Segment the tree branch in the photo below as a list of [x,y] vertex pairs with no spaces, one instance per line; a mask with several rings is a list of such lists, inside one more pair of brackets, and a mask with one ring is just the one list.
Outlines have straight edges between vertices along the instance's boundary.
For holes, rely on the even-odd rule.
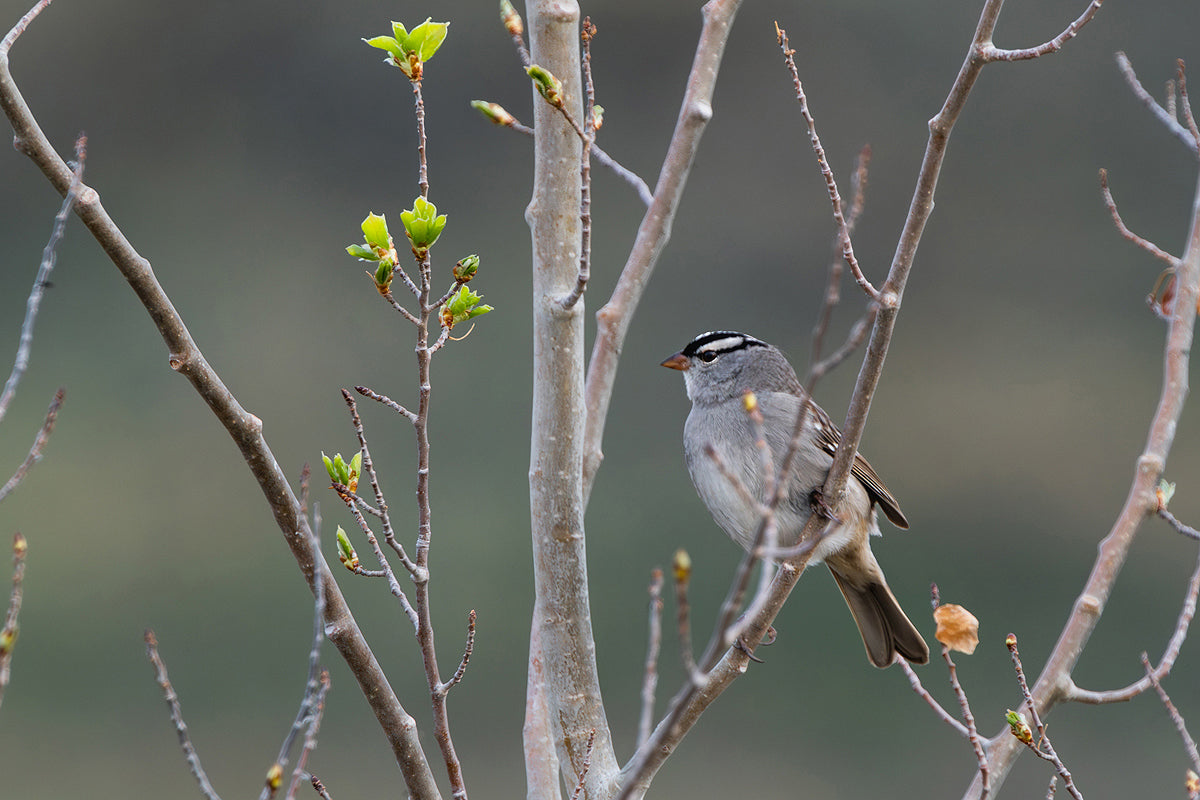
[[585,442],[583,449],[583,499],[585,508],[602,458],[602,441],[621,351],[634,314],[660,255],[670,237],[672,224],[702,135],[712,115],[712,97],[726,42],[741,0],[710,0],[702,9],[704,22],[680,112],[655,190],[654,199],[643,218],[633,247],[610,299],[596,314],[597,329],[587,373]]
[[[415,721],[401,706],[361,632],[321,554],[313,552],[308,527],[295,496],[263,436],[261,421],[242,407],[204,357],[156,277],[149,262],[139,254],[105,210],[96,191],[84,185],[74,205],[76,213],[130,285],[166,343],[171,368],[185,376],[232,438],[264,495],[279,528],[311,589],[318,579],[326,595],[326,634],[348,664],[387,738],[413,798],[441,797],[417,736]],[[50,1],[43,0],[0,42],[0,106],[12,125],[17,149],[29,156],[55,189],[65,196],[71,185],[72,173],[47,140],[14,81],[9,68],[9,50],[21,32]]]
[[[1099,544],[1097,560],[1032,691],[1034,706],[1039,715],[1045,716],[1054,705],[1073,697],[1071,674],[1099,620],[1142,521],[1158,508],[1157,487],[1167,461],[1188,391],[1188,361],[1193,339],[1200,280],[1200,186],[1197,182],[1186,245],[1176,273],[1176,293],[1169,317],[1164,353],[1163,382],[1157,409],[1151,423],[1147,443],[1136,463],[1134,476],[1124,506],[1109,533]],[[1018,741],[1005,736],[995,743],[989,755],[997,787],[1011,769],[1020,750]],[[966,798],[978,798],[978,781],[967,791]]]
[[[600,690],[590,616],[583,514],[583,426],[587,415],[583,390],[584,302],[564,309],[558,300],[569,293],[578,276],[581,236],[579,215],[559,212],[579,208],[581,140],[559,112],[534,94],[535,153],[533,194],[525,215],[531,231],[533,258],[533,410],[530,470],[530,502],[535,594],[530,646],[530,681],[527,689],[526,748],[543,750],[547,738],[554,742],[567,781],[574,782],[588,760],[585,789],[588,798],[611,797],[618,770]],[[582,113],[578,35],[579,9],[575,0],[534,0],[527,5],[531,59],[561,79],[569,114],[578,119]],[[559,784],[539,765],[527,772],[528,798],[558,798]],[[594,743],[589,761],[587,740],[594,730]]]

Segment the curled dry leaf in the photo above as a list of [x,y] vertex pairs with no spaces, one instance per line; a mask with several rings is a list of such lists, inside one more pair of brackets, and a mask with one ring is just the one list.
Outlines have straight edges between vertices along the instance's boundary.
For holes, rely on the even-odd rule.
[[944,604],[937,607],[933,614],[937,627],[935,635],[937,640],[951,649],[968,654],[972,654],[979,642],[978,636],[979,620],[963,607],[955,604]]

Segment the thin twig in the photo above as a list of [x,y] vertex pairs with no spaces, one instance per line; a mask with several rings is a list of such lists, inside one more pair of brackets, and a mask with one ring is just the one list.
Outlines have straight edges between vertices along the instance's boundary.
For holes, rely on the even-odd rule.
[[[1163,680],[1170,672],[1186,640],[1191,621],[1196,613],[1198,598],[1200,594],[1200,552],[1198,552],[1196,565],[1190,578],[1178,618],[1171,637],[1154,672],[1156,679]],[[1120,689],[1104,691],[1083,690],[1071,681],[1065,694],[1065,700],[1087,704],[1104,704],[1127,701],[1143,693],[1151,687],[1150,681],[1144,677]],[[1166,508],[1162,508],[1159,513],[1161,517]],[[1179,531],[1187,535],[1186,531]]]
[[1164,126],[1190,149],[1194,150],[1196,143],[1189,129],[1180,123],[1175,116],[1174,109],[1168,111],[1144,88],[1137,76],[1126,54],[1122,51],[1118,51],[1115,56],[1119,69],[1137,98]]
[[[288,762],[292,747],[298,736],[310,723],[322,691],[322,675],[327,679],[327,673],[320,668],[320,647],[324,639],[324,592],[319,583],[314,598],[312,634],[305,688],[296,716],[281,746],[274,764],[268,775],[281,775]],[[268,800],[279,787],[276,781],[268,780],[260,793],[260,800]],[[310,527],[314,552],[320,552],[320,528],[314,523]],[[298,761],[287,796],[293,797],[297,780],[303,765]],[[301,485],[308,485],[305,479]]]
[[[401,560],[402,564],[418,584],[428,580],[428,569],[419,566],[410,558],[402,545],[396,537],[390,518],[389,507],[379,482],[365,434],[365,429],[357,410],[357,406],[351,394],[343,388],[343,398],[349,409],[362,455],[362,465],[378,504],[377,515],[380,519],[386,542]],[[354,387],[363,395],[396,409],[401,408],[388,398],[378,395],[363,387]]]
[[466,644],[463,655],[458,668],[450,679],[441,685],[440,690],[441,694],[445,694],[451,688],[462,681],[473,652],[476,628],[476,611],[471,609],[468,616],[468,627]]
[[797,100],[806,123],[814,152],[832,203],[837,235],[845,262],[850,268],[855,280],[871,300],[879,300],[879,292],[864,275],[855,255],[846,218],[843,214],[842,203],[835,178],[827,160],[824,149],[816,130],[815,121],[809,109],[794,59],[794,50],[790,49],[786,32],[776,24],[777,40],[785,59],[788,70],[792,77]]
[[683,665],[689,680],[694,686],[702,682],[703,676],[697,666],[692,641],[688,590],[691,573],[691,560],[687,553],[681,549],[675,554],[673,569],[677,611],[677,632]]
[[321,780],[315,775],[310,775],[310,780],[314,790],[323,800],[332,800],[331,796]]
[[[389,304],[409,322],[415,325],[420,325],[420,319],[396,300],[390,289],[380,293]],[[399,265],[394,266],[394,275],[399,275],[405,284],[414,295],[419,295],[419,289],[417,286]]]
[[663,571],[656,567],[652,572],[648,591],[650,599],[648,606],[648,640],[643,677],[637,741],[638,748],[649,738],[654,714],[655,696],[658,679],[657,663],[661,647],[662,616],[663,606],[662,595]]
[[158,684],[162,690],[182,749],[191,771],[198,783],[202,794],[209,800],[221,800],[209,781],[190,737],[187,726],[184,721],[178,697],[169,679],[165,663],[159,655],[155,634],[151,629],[147,629],[144,636],[148,657],[154,667]]
[[936,700],[923,685],[915,671],[906,659],[900,658],[897,662],[908,679],[912,688],[930,707],[939,718],[964,738],[969,738],[970,734],[966,726],[957,719]]
[[[612,171],[620,179],[633,188],[644,205],[649,206],[653,201],[654,195],[647,183],[637,174],[624,166],[593,141],[591,149],[592,156],[596,162]],[[499,126],[508,128],[531,137],[535,134],[533,129],[523,124],[508,112],[504,110],[502,119],[497,119],[489,114],[489,119]]]
[[1156,676],[1146,653],[1142,652],[1141,660],[1147,677],[1161,700],[1179,734],[1184,745],[1185,751],[1195,771],[1200,773],[1200,751],[1198,751],[1196,742],[1188,731],[1184,718],[1172,701]]
[[1040,758],[1051,763],[1074,799],[1083,800],[1082,795],[1075,785],[1071,774],[1056,752],[1046,733],[1046,729],[1034,701],[1027,682],[1017,647],[1016,635],[1011,633],[1006,636],[1005,643],[1009,650],[1024,701],[1023,708],[1028,711],[1038,734],[1037,741],[1023,741],[1027,748]]
[[[306,521],[287,478],[263,436],[261,420],[241,406],[197,346],[184,321],[158,281],[149,261],[139,254],[103,206],[98,193],[89,187],[82,187],[73,209],[134,291],[166,344],[169,365],[191,383],[233,440],[268,503],[284,541],[311,588],[319,580],[324,586],[329,636],[356,679],[386,738],[411,796],[425,800],[441,796],[422,747],[414,720],[397,698],[321,554],[312,552]],[[49,2],[42,0],[0,42],[0,105],[14,129],[14,147],[31,159],[57,192],[67,195],[73,175],[46,137],[12,77],[8,52],[23,29]]]
[[1062,32],[1052,39],[1038,46],[1022,49],[1005,49],[997,48],[989,43],[982,48],[984,58],[990,61],[1012,61],[1033,59],[1060,51],[1066,42],[1075,37],[1081,28],[1091,20],[1100,9],[1103,0],[1093,0],[1080,17],[1070,23]]
[[523,20],[508,0],[501,0],[500,6],[501,10],[501,20],[512,39],[522,66],[527,67],[531,65],[531,59],[523,38],[524,28]]
[[[948,669],[948,676],[953,692],[958,700],[965,725],[965,734],[972,747],[976,757],[982,789],[979,800],[986,800],[990,790],[988,759],[983,739],[980,737],[975,719],[970,707],[968,698],[957,676],[957,667],[950,654],[950,647],[942,642],[941,652]],[[935,582],[931,587],[931,606],[936,613],[941,603],[939,591]],[[905,659],[898,659],[903,663]]]
[[12,547],[13,557],[13,570],[10,593],[10,598],[3,627],[0,631],[0,704],[2,704],[6,688],[10,680],[12,656],[19,631],[19,614],[23,600],[23,581],[28,544],[26,538],[19,532],[14,534]]
[[45,289],[50,285],[50,275],[56,263],[56,249],[64,234],[67,218],[80,192],[86,155],[87,137],[81,134],[76,141],[73,174],[67,193],[54,220],[50,237],[43,250],[42,258],[32,287],[26,302],[26,312],[20,334],[18,348],[10,374],[0,395],[0,421],[4,418],[16,391],[18,383],[28,366],[36,318]]
[[577,800],[584,788],[586,776],[591,764],[591,758],[595,741],[595,731],[593,728],[589,733],[584,757],[578,777],[576,785],[570,800]]
[[[584,109],[585,129],[576,128],[581,136],[580,172],[581,176],[580,209],[580,252],[578,272],[575,284],[569,293],[559,301],[563,309],[571,310],[583,296],[590,278],[591,244],[591,153],[598,126],[595,111],[595,95],[591,64],[590,44],[596,33],[596,28],[591,22],[589,17],[585,17],[581,33],[583,46],[582,69],[586,100]],[[562,113],[570,118],[568,111],[561,106]]]
[[1198,128],[1196,120],[1191,108],[1187,89],[1185,65],[1183,59],[1177,59],[1177,83],[1180,109],[1183,117],[1183,121],[1191,135],[1198,156],[1200,156],[1200,128]]
[[[852,327],[845,341],[832,353],[827,357],[815,362],[810,369],[808,381],[809,392],[811,392],[815,382],[837,367],[860,347],[870,332],[879,310],[879,304],[870,302],[865,313]],[[814,356],[819,355],[819,350],[814,350]]]
[[703,25],[676,124],[651,202],[641,221],[636,238],[610,299],[596,314],[597,326],[591,357],[588,362],[585,392],[586,421],[583,448],[583,501],[585,509],[602,459],[602,443],[622,348],[634,314],[670,234],[683,191],[702,136],[713,113],[712,103],[716,80],[727,40],[741,0],[714,0],[702,7]]
[[[328,670],[322,670],[319,679],[319,686],[317,690],[305,734],[303,746],[293,773],[291,782],[286,796],[287,800],[294,800],[299,787],[299,783],[307,778],[310,782],[314,779],[306,771],[309,756],[316,746],[316,738],[319,730],[325,707],[325,700],[331,685]],[[314,783],[314,789],[318,784]]]
[[1170,268],[1175,269],[1179,264],[1179,259],[1171,254],[1163,250],[1153,243],[1132,232],[1125,224],[1118,210],[1109,188],[1107,170],[1102,168],[1099,172],[1100,187],[1105,205],[1120,235],[1154,257],[1168,264]]
[[366,387],[362,386],[355,386],[355,391],[370,399],[374,400],[390,408],[403,416],[411,422],[415,424],[417,420],[416,414],[385,395],[381,395]]
[[53,430],[59,410],[65,397],[65,388],[59,388],[54,395],[48,408],[43,423],[35,437],[35,440],[24,460],[7,482],[0,489],[0,501],[4,500],[21,482],[32,467],[41,459],[44,449]]
[[[838,254],[830,260],[827,273],[826,290],[816,324],[813,328],[810,361],[813,365],[819,361],[823,346],[824,338],[832,318],[833,311],[840,302],[841,296],[841,278],[845,262],[841,256],[840,235],[835,232],[835,247]],[[846,231],[852,234],[865,206],[865,196],[871,153],[870,145],[864,145],[857,158],[855,171],[852,180],[852,201],[849,213],[846,217]]]
[[1176,532],[1188,538],[1195,540],[1200,541],[1200,530],[1186,524],[1181,521],[1164,506],[1160,506],[1157,513],[1163,519],[1169,523]]

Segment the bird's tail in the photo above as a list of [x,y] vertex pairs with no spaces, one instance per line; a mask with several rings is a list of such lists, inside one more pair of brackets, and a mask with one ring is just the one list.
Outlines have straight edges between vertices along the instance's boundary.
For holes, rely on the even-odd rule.
[[926,664],[929,659],[929,648],[921,635],[899,605],[873,555],[868,549],[865,554],[869,562],[866,569],[845,570],[854,577],[841,573],[835,565],[836,559],[827,559],[832,574],[847,603],[861,634],[868,657],[874,666],[884,668],[893,663],[896,654],[915,664]]

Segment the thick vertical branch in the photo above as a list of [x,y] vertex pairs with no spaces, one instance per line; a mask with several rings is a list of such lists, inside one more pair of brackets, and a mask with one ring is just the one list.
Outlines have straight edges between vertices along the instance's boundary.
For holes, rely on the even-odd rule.
[[[580,139],[561,114],[535,94],[535,168],[533,196],[525,214],[532,236],[533,268],[534,385],[530,475],[531,524],[536,598],[532,626],[527,710],[543,708],[548,712],[526,722],[526,740],[536,742],[552,736],[570,785],[575,783],[586,759],[589,734],[596,732],[584,789],[591,799],[612,795],[618,770],[601,698],[590,617],[583,518],[582,459],[585,410],[583,388],[584,302],[565,309],[556,299],[568,295],[577,278],[581,238],[578,210],[580,193]],[[578,39],[579,9],[574,0],[535,0],[528,5],[531,59],[562,80],[571,117],[582,118]],[[529,775],[528,797],[558,797],[558,785],[541,770]]]

